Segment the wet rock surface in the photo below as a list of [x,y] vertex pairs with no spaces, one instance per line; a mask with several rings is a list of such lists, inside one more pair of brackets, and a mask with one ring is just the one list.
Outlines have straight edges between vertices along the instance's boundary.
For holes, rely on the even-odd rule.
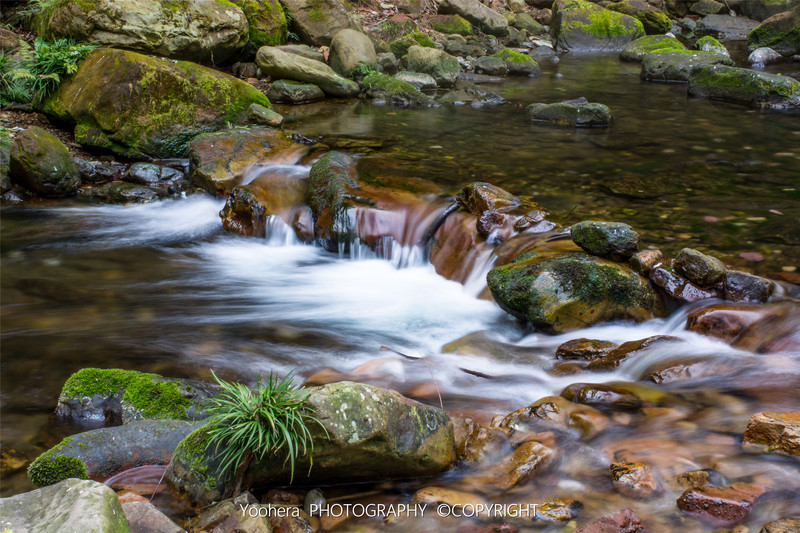
[[585,98],[581,97],[577,99],[564,101],[559,103],[547,104],[543,103],[531,104],[526,108],[526,115],[529,120],[534,121],[547,122],[565,126],[592,127],[608,127],[612,118],[610,109],[605,105],[597,103],[591,103]]
[[748,422],[743,437],[743,444],[758,449],[762,449],[795,456],[800,456],[800,413],[794,412],[766,412],[753,415]]
[[736,484],[729,486],[709,486],[690,489],[684,492],[678,500],[678,507],[683,511],[706,523],[716,526],[731,526],[742,522],[747,519],[755,502],[767,490],[763,486],[751,484]]
[[27,129],[16,136],[10,149],[8,170],[12,181],[20,185],[38,195],[56,197],[75,195],[80,184],[79,170],[71,155],[61,141],[48,132],[38,127],[34,126]]
[[625,261],[638,251],[639,243],[639,236],[632,227],[626,224],[610,222],[586,221],[571,226],[570,233],[573,241],[590,254],[616,261]]

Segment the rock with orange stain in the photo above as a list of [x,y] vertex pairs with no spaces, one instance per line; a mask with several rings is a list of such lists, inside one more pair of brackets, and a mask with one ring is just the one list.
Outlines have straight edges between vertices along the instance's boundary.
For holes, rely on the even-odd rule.
[[573,339],[562,344],[557,348],[555,356],[558,359],[569,359],[592,360],[600,358],[619,345],[612,342],[601,340],[582,338]]
[[609,471],[615,488],[622,494],[629,497],[639,499],[646,499],[656,494],[659,490],[659,484],[655,478],[650,468],[646,464],[640,463],[612,462],[609,467]]
[[506,416],[500,423],[500,427],[518,430],[534,430],[538,428],[555,426],[563,428],[573,428],[579,431],[583,438],[592,438],[608,427],[612,423],[607,417],[592,407],[571,402],[560,396],[549,396],[540,399],[528,406],[513,412]]
[[800,457],[800,412],[762,412],[752,416],[749,420],[743,435],[743,446],[771,451]]

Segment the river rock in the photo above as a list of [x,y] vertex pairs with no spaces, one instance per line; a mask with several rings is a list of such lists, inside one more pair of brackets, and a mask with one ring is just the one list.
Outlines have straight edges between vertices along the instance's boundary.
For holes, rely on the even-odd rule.
[[734,341],[733,346],[758,353],[787,352],[800,350],[800,330],[797,326],[800,322],[800,307],[795,303],[788,302],[766,306],[763,316],[749,325]]
[[477,0],[443,0],[438,7],[439,13],[459,15],[471,23],[479,27],[484,33],[500,37],[504,36],[508,34],[508,22],[502,15],[482,4]]
[[487,54],[487,47],[475,41],[464,42],[451,39],[445,44],[445,51],[449,54],[456,57],[460,57],[465,59],[470,58],[481,57]]
[[264,127],[253,127],[241,129],[233,129],[199,135],[189,144],[190,174],[193,183],[214,195],[228,195],[234,187],[239,184],[245,170],[252,165],[263,160],[279,161],[283,156],[297,153],[299,148],[288,136],[280,130]]
[[421,91],[428,90],[432,90],[437,88],[436,82],[433,77],[427,74],[414,72],[402,71],[394,75],[394,78],[409,84]]
[[665,293],[677,302],[686,303],[690,303],[711,298],[721,297],[720,291],[713,289],[704,289],[675,274],[672,270],[662,266],[656,266],[649,271],[648,278]]
[[685,46],[674,37],[666,35],[646,35],[627,44],[620,54],[620,59],[628,61],[638,62],[642,62],[645,55],[654,53],[673,52],[681,52],[686,51]]
[[[309,424],[314,444],[312,469],[308,456],[298,457],[293,482],[303,484],[324,482],[326,484],[429,476],[449,470],[456,458],[453,426],[445,411],[406,398],[392,390],[349,382],[340,382],[312,389],[307,404],[321,424]],[[207,425],[188,435],[175,451],[170,481],[180,490],[201,503],[218,499],[231,481],[228,473],[218,474],[220,458],[208,440]],[[270,455],[250,466],[245,479],[245,486],[270,481],[284,483],[289,479],[288,468],[282,456]]]
[[554,450],[538,441],[530,440],[520,445],[509,455],[493,463],[485,470],[476,476],[472,481],[479,481],[482,486],[487,485],[505,491],[524,483],[528,481],[547,468],[552,463],[556,456]]
[[[200,513],[191,523],[191,531],[201,532],[206,531],[214,533],[272,533],[273,529],[268,523],[268,518],[263,516],[250,516],[242,512],[242,508],[260,504],[249,492],[245,492],[233,498],[223,500]],[[295,530],[287,528],[274,530],[286,533],[295,533]]]
[[709,98],[756,107],[782,109],[795,109],[800,107],[800,82],[791,77],[720,65],[693,69],[689,79],[689,94],[696,96]]
[[509,48],[506,48],[494,55],[505,62],[509,75],[522,75],[532,77],[540,76],[542,72],[538,63],[528,55]]
[[191,63],[169,61],[122,50],[95,49],[85,58],[74,76],[62,82],[57,91],[45,100],[43,110],[48,114],[75,125],[75,140],[86,146],[111,150],[123,155],[134,156],[138,154],[164,158],[183,156],[191,139],[200,133],[221,129],[242,119],[252,103],[270,107],[269,100],[256,89],[243,81],[217,71]]
[[321,50],[316,50],[305,44],[286,44],[277,46],[278,49],[285,52],[295,54],[310,59],[322,62],[325,62],[325,55]]
[[702,334],[718,338],[730,343],[734,341],[749,326],[764,317],[767,311],[763,306],[742,304],[715,304],[698,308],[691,311],[687,317],[686,329]]
[[769,280],[744,272],[732,270],[726,272],[724,283],[724,296],[726,300],[737,302],[759,302],[763,303],[767,301],[773,292],[773,283]]
[[341,0],[286,0],[281,3],[289,15],[292,27],[303,41],[315,46],[330,46],[335,34],[342,29],[360,30],[358,25],[349,14],[347,8]]
[[732,60],[726,56],[701,52],[686,51],[684,52],[666,52],[646,54],[643,58],[642,63],[641,78],[650,81],[658,81],[687,82],[693,70],[701,66],[705,66],[721,64],[732,65]]
[[565,429],[573,429],[579,432],[583,438],[588,439],[593,438],[608,427],[611,423],[608,417],[592,407],[571,402],[560,396],[548,396],[540,399],[528,406],[517,410],[504,417],[499,423],[499,427],[512,429],[518,431],[534,431],[538,429],[549,429],[555,427]]
[[350,29],[342,29],[333,37],[330,48],[329,63],[333,70],[343,76],[350,76],[353,71],[360,67],[365,67],[374,70],[378,65],[377,57],[371,40],[361,32]]
[[698,21],[696,30],[715,34],[718,38],[726,41],[735,40],[746,40],[748,35],[754,28],[758,26],[758,21],[742,16],[732,17],[727,14],[713,14],[704,17]]
[[668,15],[659,9],[648,3],[643,0],[622,0],[607,6],[611,10],[636,18],[643,24],[644,30],[647,35],[651,35],[664,34],[670,31],[672,23]]
[[768,451],[774,451],[787,455],[800,456],[800,412],[764,412],[753,415],[749,420],[743,435],[743,446]]
[[676,272],[680,274],[692,282],[704,288],[716,286],[723,281],[726,273],[726,269],[723,263],[716,258],[690,248],[683,248],[678,255],[673,261],[673,266]]
[[480,505],[484,506],[488,504],[487,500],[481,496],[471,493],[450,488],[432,486],[422,488],[415,492],[412,498],[412,502],[416,504],[426,504],[430,506],[435,506],[443,504],[455,509],[463,509],[464,507],[473,508]]
[[623,223],[591,221],[583,221],[572,226],[570,231],[573,241],[584,250],[593,255],[617,261],[626,261],[638,250],[639,240],[639,234],[630,226]]
[[4,27],[0,29],[0,51],[9,52],[13,52],[19,48],[19,44],[21,37],[14,32]]
[[400,62],[392,52],[384,52],[382,53],[378,53],[377,56],[379,66],[379,70],[384,73],[391,75],[397,72],[400,66]]
[[631,41],[645,35],[642,23],[636,18],[609,10],[585,0],[556,0],[553,5],[551,32],[557,48],[564,50],[583,51],[620,51]]
[[609,467],[609,471],[615,488],[619,492],[625,496],[637,499],[646,499],[656,494],[659,490],[659,485],[651,470],[646,464],[640,463],[612,462]]
[[660,348],[660,346],[667,343],[680,342],[679,338],[670,336],[660,335],[656,335],[639,340],[626,342],[611,350],[603,357],[595,360],[590,363],[587,368],[593,371],[612,371],[621,363],[630,359],[638,356],[644,352]]
[[126,165],[117,162],[95,161],[87,160],[77,157],[73,159],[78,166],[81,176],[81,182],[90,184],[108,182],[120,179],[126,170]]
[[769,64],[780,62],[783,60],[783,56],[771,48],[767,47],[759,47],[751,52],[748,57],[748,61],[752,67],[762,67]]
[[[437,103],[456,106],[469,105],[474,108],[478,108],[487,105],[493,106],[505,104],[505,99],[498,94],[469,81],[458,79],[455,84],[453,90],[445,94],[437,99]],[[490,221],[487,227],[494,226],[496,221]]]
[[800,517],[795,518],[782,518],[765,524],[759,533],[796,533],[800,532]]
[[800,5],[800,1],[796,0],[748,0],[742,3],[741,10],[742,15],[758,21],[764,21],[774,16],[785,12],[790,11]]
[[475,62],[475,72],[493,76],[505,76],[508,72],[508,67],[506,66],[506,62],[499,58],[492,56],[485,56],[477,58]]
[[307,196],[307,202],[312,211],[317,239],[328,250],[338,250],[339,243],[349,243],[354,230],[347,212],[351,205],[352,198],[358,198],[358,184],[355,160],[349,155],[338,152],[329,152],[312,165],[309,177],[309,184]]
[[631,509],[624,509],[604,516],[599,520],[574,531],[574,533],[635,533],[644,532],[645,528],[640,519]]
[[524,12],[516,15],[513,25],[518,29],[527,31],[529,35],[541,35],[547,33],[547,31],[543,25],[538,22],[528,13]]
[[629,267],[582,253],[572,253],[557,257],[537,256],[519,258],[513,263],[492,269],[487,276],[487,282],[494,298],[503,309],[515,316],[526,319],[536,326],[554,332],[566,331],[617,318],[643,320],[652,317],[659,310],[659,301],[648,281],[632,271]]
[[157,187],[170,187],[174,188],[178,186],[180,181],[185,178],[183,172],[164,165],[159,165],[151,163],[145,163],[139,162],[131,165],[121,177],[122,180],[131,183],[141,185]]
[[703,16],[721,14],[727,10],[725,5],[715,0],[698,0],[691,5],[689,11],[697,15]]
[[[399,106],[427,107],[433,105],[433,100],[428,96],[422,93],[418,88],[402,79],[402,77],[392,77],[382,73],[372,72],[362,80],[362,85],[366,88],[366,93],[369,98]],[[422,74],[418,75],[428,77],[435,87],[436,84],[432,77]]]
[[350,97],[356,95],[361,91],[356,83],[341,76],[324,63],[306,58],[298,55],[285,52],[276,47],[261,47],[256,54],[256,62],[261,70],[266,74],[274,78],[280,79],[285,78],[316,85],[329,96]]
[[80,172],[67,148],[57,137],[37,126],[32,126],[16,134],[10,148],[9,173],[12,181],[38,195],[49,197],[58,197],[75,195],[80,185]]
[[185,533],[185,531],[173,521],[149,502],[141,502],[135,501],[123,503],[122,508],[127,520],[132,533]]
[[697,50],[709,53],[723,55],[730,58],[730,54],[724,45],[723,45],[716,39],[710,35],[706,35],[698,40],[695,45]]
[[630,266],[637,272],[642,275],[647,276],[651,270],[651,269],[663,261],[663,253],[659,250],[642,250],[632,255],[629,261]]
[[407,60],[407,64],[410,71],[425,73],[431,75],[435,80],[438,86],[443,87],[452,87],[461,70],[460,66],[456,58],[441,50],[418,46],[412,46],[408,49]]
[[569,100],[551,104],[541,103],[530,104],[526,108],[526,117],[530,120],[536,122],[547,122],[563,126],[590,127],[609,127],[612,116],[610,109],[605,105],[597,103],[589,103],[586,98],[582,97],[573,100]]
[[687,489],[676,502],[681,510],[710,525],[721,527],[730,527],[746,520],[755,502],[766,490],[764,486],[752,484],[736,484],[729,486],[709,486]]
[[562,391],[560,395],[571,402],[591,406],[603,410],[635,410],[640,408],[643,404],[642,400],[636,393],[625,387],[606,384],[597,384],[575,383],[568,386]]
[[800,53],[800,0],[789,0],[789,3],[794,3],[795,7],[787,11],[770,16],[757,27],[751,31],[747,38],[749,49],[760,47],[769,47],[785,56],[789,56]]
[[449,15],[440,14],[428,16],[428,19],[431,23],[434,30],[446,34],[451,35],[455,34],[465,36],[471,36],[474,32],[472,24],[464,18],[458,15]]
[[166,188],[160,187],[152,187],[120,181],[114,181],[100,185],[92,185],[82,188],[79,192],[80,196],[85,197],[98,202],[109,204],[140,204],[156,202],[168,197],[170,193]]
[[308,103],[321,100],[325,98],[323,91],[316,85],[299,82],[292,80],[277,80],[271,85],[267,95],[270,100],[275,102],[284,103],[299,104]]
[[557,359],[566,359],[591,360],[603,357],[611,350],[618,346],[613,342],[583,338],[579,338],[565,342],[558,347],[555,355]]
[[154,55],[200,62],[222,62],[248,42],[248,23],[246,15],[239,6],[230,2],[224,4],[199,0],[184,0],[179,4],[164,2],[160,0],[68,0],[49,3],[36,17],[36,28],[39,36],[46,39],[71,38],[104,46],[137,50]]
[[47,533],[62,533],[70,531],[85,533],[130,533],[127,520],[117,497],[112,489],[100,483],[88,480],[68,479],[60,483],[0,500],[0,527],[3,531]]
[[117,425],[140,419],[167,418],[197,420],[205,417],[204,402],[215,394],[218,389],[216,385],[200,381],[172,378],[129,370],[85,368],[73,374],[63,386],[55,413],[58,419],[87,423],[104,423],[108,425]]

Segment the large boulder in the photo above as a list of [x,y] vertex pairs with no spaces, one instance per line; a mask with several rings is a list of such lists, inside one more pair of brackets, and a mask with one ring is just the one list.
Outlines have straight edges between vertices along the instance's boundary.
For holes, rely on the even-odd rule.
[[662,11],[643,0],[623,0],[609,5],[609,9],[638,19],[643,25],[646,34],[651,35],[660,34],[664,34],[670,31],[672,23],[669,17]]
[[251,165],[261,161],[281,158],[282,154],[297,153],[298,146],[281,130],[263,127],[234,129],[199,135],[189,144],[190,170],[192,182],[214,195],[226,195],[239,184],[246,169]]
[[49,39],[68,37],[101,45],[144,51],[150,54],[194,61],[223,61],[248,42],[248,22],[244,12],[235,3],[204,0],[62,0],[57,2],[49,2],[36,18],[36,27],[39,36]]
[[682,52],[687,50],[685,46],[674,37],[665,35],[650,35],[634,40],[627,44],[620,54],[620,59],[627,61],[642,62],[645,55],[654,53],[671,52]]
[[218,71],[188,62],[166,60],[117,49],[95,49],[84,59],[75,75],[61,84],[56,92],[44,101],[43,110],[48,114],[75,125],[75,140],[87,147],[110,150],[128,156],[176,157],[185,155],[189,143],[197,134],[222,129],[244,118],[253,103],[270,107],[268,99],[249,84]]
[[741,9],[742,15],[758,21],[763,21],[776,15],[782,13],[792,10],[800,6],[800,0],[747,0],[742,2]]
[[763,21],[758,27],[752,30],[748,36],[748,45],[750,49],[762,47],[768,47],[785,56],[800,54],[800,1],[797,6],[790,10],[772,16]]
[[[422,93],[418,88],[403,80],[397,77],[391,77],[381,73],[374,72],[370,74],[361,81],[365,89],[368,97],[379,101],[383,101],[395,105],[404,106],[427,107],[433,105],[433,100],[428,96]],[[435,83],[431,77],[423,74],[418,74],[418,76],[427,76],[435,88]]]
[[9,167],[11,180],[34,193],[43,196],[54,197],[75,195],[81,182],[79,169],[66,147],[57,137],[37,126],[32,126],[17,134],[11,145]]
[[551,25],[551,32],[557,47],[564,50],[585,51],[620,51],[631,41],[645,35],[644,27],[640,21],[633,17],[609,10],[585,0],[557,0],[554,4]]
[[443,51],[438,49],[418,46],[411,46],[408,50],[407,60],[408,70],[427,74],[431,75],[440,87],[449,87],[453,85],[461,70],[458,60],[454,57]]
[[284,78],[299,81],[316,85],[325,93],[332,96],[349,97],[357,95],[360,91],[358,84],[337,74],[333,69],[324,63],[298,55],[286,52],[275,47],[263,47],[258,50],[256,57],[256,62],[261,70],[266,74],[277,79]]
[[345,4],[340,0],[283,0],[282,3],[291,20],[291,26],[303,41],[315,46],[329,46],[335,34],[342,29],[348,29],[359,30],[358,25],[349,14]]
[[319,87],[312,84],[308,84],[292,80],[277,80],[271,85],[267,95],[271,101],[280,103],[299,104],[312,102],[324,99],[325,95]]
[[444,0],[439,4],[438,11],[443,14],[454,14],[462,17],[471,23],[477,26],[485,33],[496,36],[504,36],[508,34],[508,21],[501,14],[482,4],[477,0]]
[[529,104],[526,109],[526,116],[530,121],[547,122],[564,126],[591,127],[608,127],[612,117],[610,109],[605,105],[598,103],[590,103],[585,97],[551,104],[541,103]]
[[367,67],[375,71],[378,65],[377,56],[372,42],[364,33],[349,29],[340,30],[333,38],[330,49],[329,64],[336,72],[343,76],[350,76],[358,67]]
[[642,61],[641,78],[650,81],[688,82],[692,72],[695,68],[721,64],[732,65],[732,61],[728,56],[698,51],[685,51],[683,52],[667,52],[653,53],[644,55]]
[[59,444],[45,452],[32,462],[28,469],[29,479],[37,486],[44,486],[53,484],[75,476],[75,472],[79,472],[81,477],[96,479],[105,479],[129,469],[147,465],[167,465],[170,461],[174,450],[182,439],[203,423],[174,420],[139,420],[124,425],[91,430],[63,439]]
[[114,491],[103,484],[92,481],[75,479],[68,479],[60,483],[0,500],[0,527],[3,531],[49,533],[62,533],[70,531],[85,533],[130,533],[128,523],[119,501]]
[[[340,382],[312,389],[308,401],[308,408],[320,422],[309,425],[313,440],[313,468],[309,456],[298,457],[295,465],[294,482],[305,485],[321,482],[327,484],[409,478],[434,475],[450,469],[456,458],[455,442],[452,422],[443,410],[408,399],[392,390],[350,382]],[[231,479],[230,472],[218,473],[220,457],[208,438],[208,426],[204,426],[189,435],[179,446],[175,453],[170,481],[179,491],[187,493],[192,499],[202,502],[220,499]],[[283,453],[269,455],[263,460],[250,465],[245,477],[245,486],[261,483],[284,483],[289,481],[289,471]]]
[[288,22],[281,3],[277,0],[231,0],[241,8],[247,18],[249,40],[255,47],[279,45],[286,41]]
[[689,95],[709,98],[757,107],[764,107],[780,109],[795,109],[800,107],[800,82],[791,77],[720,65],[693,69],[689,79]]
[[659,299],[648,281],[634,272],[629,267],[582,253],[572,253],[555,257],[533,253],[522,255],[510,264],[493,268],[487,276],[488,285],[495,300],[503,309],[515,316],[527,320],[536,326],[551,331],[558,332],[585,327],[600,322],[617,318],[640,320],[651,318],[659,311]]

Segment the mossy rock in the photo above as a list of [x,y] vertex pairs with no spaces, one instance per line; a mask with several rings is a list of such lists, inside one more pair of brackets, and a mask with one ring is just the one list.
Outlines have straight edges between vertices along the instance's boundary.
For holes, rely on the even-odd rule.
[[85,187],[80,190],[81,197],[85,197],[98,202],[110,204],[139,204],[150,203],[162,200],[169,196],[169,192],[166,188],[160,187],[153,187],[120,181],[113,181],[100,185],[93,185]]
[[281,2],[291,22],[290,27],[305,42],[314,46],[329,46],[335,33],[341,29],[351,29],[360,31],[358,25],[350,14],[348,8],[350,4],[337,0],[282,0]]
[[262,71],[274,79],[288,79],[316,85],[326,94],[331,96],[350,97],[355,96],[360,93],[359,87],[355,82],[340,75],[325,63],[283,50],[282,47],[270,47],[266,46],[260,48],[256,55],[256,63]]
[[698,40],[695,44],[697,50],[705,52],[718,54],[730,57],[730,54],[726,48],[716,39],[710,35],[706,35]]
[[614,11],[637,18],[643,25],[646,34],[651,35],[663,34],[669,32],[672,26],[672,22],[667,14],[643,0],[622,0],[611,4],[608,8]]
[[271,85],[267,95],[271,101],[282,103],[300,104],[323,100],[325,96],[322,90],[316,85],[299,82],[292,80],[277,80]]
[[632,255],[638,251],[639,241],[639,234],[630,226],[625,223],[593,221],[583,221],[572,226],[570,233],[573,241],[585,251],[593,255],[617,261],[627,261]]
[[503,15],[476,0],[442,0],[438,6],[438,12],[442,14],[450,14],[459,15],[487,34],[502,37],[508,35],[508,22]]
[[642,60],[641,78],[650,81],[687,82],[695,69],[717,64],[732,65],[733,63],[729,57],[717,54],[686,50],[678,52],[663,52],[646,54]]
[[420,46],[430,48],[436,48],[435,43],[425,34],[421,32],[414,32],[404,36],[390,43],[389,46],[391,51],[396,57],[401,58],[405,56],[411,46]]
[[73,374],[65,383],[60,394],[56,414],[58,418],[79,421],[103,422],[113,425],[139,419],[149,419],[168,418],[197,420],[205,417],[204,402],[216,393],[218,387],[209,383],[191,380],[165,378],[156,374],[143,373],[131,370],[115,369],[84,368]]
[[462,70],[456,58],[441,50],[417,46],[413,46],[409,48],[407,62],[409,71],[425,73],[431,75],[440,87],[451,87]]
[[504,61],[508,70],[508,74],[513,75],[525,75],[533,77],[539,76],[542,72],[538,62],[526,54],[509,48],[505,48],[493,56]]
[[536,254],[525,254],[510,264],[493,268],[487,276],[488,286],[496,302],[506,311],[547,331],[559,332],[582,328],[605,321],[620,318],[633,319],[639,321],[651,318],[661,312],[661,303],[649,281],[632,271],[629,267],[583,253],[571,253],[555,257]]
[[272,46],[283,44],[286,40],[288,24],[283,7],[278,0],[231,0],[241,8],[247,18],[249,40],[255,47],[266,46]]
[[708,98],[757,107],[765,107],[779,109],[795,109],[800,108],[800,82],[791,77],[720,65],[693,69],[689,79],[689,95]]
[[529,120],[536,122],[547,122],[561,126],[588,127],[608,127],[612,119],[611,110],[606,106],[599,103],[591,103],[582,97],[577,99],[550,104],[542,103],[529,104],[526,109],[526,115]]
[[556,47],[563,50],[586,51],[621,51],[629,42],[645,35],[644,27],[638,19],[606,9],[585,0],[557,0],[553,5],[551,28],[551,33],[555,41]]
[[76,193],[81,182],[79,169],[65,145],[51,133],[37,126],[32,126],[17,134],[7,153],[9,154],[8,167],[11,181],[40,196],[53,197],[71,196]]
[[673,37],[664,35],[649,35],[635,40],[627,44],[620,54],[620,59],[627,61],[641,62],[644,56],[651,53],[672,52],[681,52],[687,50],[685,46],[679,41]]
[[185,156],[189,142],[198,134],[226,128],[243,118],[252,103],[270,107],[268,98],[247,83],[212,69],[184,61],[169,61],[122,50],[102,48],[94,50],[84,59],[75,75],[61,84],[56,92],[44,101],[43,110],[46,114],[75,125],[75,140],[88,147],[112,151],[125,156],[148,156],[164,158]]
[[751,50],[761,47],[769,47],[785,56],[800,54],[800,3],[791,10],[777,14],[765,20],[748,34],[748,46]]
[[393,105],[403,106],[426,107],[433,105],[433,100],[411,84],[396,78],[391,77],[384,74],[375,72],[370,74],[361,81],[366,91],[367,97],[378,100],[382,100]]
[[474,31],[471,23],[459,15],[436,15],[429,18],[434,30],[438,31],[445,34],[455,34],[465,36],[473,35]]
[[513,26],[518,29],[527,31],[530,35],[539,35],[547,33],[547,30],[528,13],[520,13],[516,15]]

